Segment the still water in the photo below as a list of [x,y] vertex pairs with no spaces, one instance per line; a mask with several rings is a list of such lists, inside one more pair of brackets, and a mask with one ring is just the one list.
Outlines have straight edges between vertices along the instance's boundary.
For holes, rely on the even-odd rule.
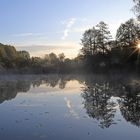
[[0,77],[0,140],[70,140],[103,140],[140,140],[140,79],[138,76],[126,75],[111,75],[107,76],[103,75],[87,75],[89,76],[82,75],[78,76],[74,75],[59,75],[37,76],[4,76]]

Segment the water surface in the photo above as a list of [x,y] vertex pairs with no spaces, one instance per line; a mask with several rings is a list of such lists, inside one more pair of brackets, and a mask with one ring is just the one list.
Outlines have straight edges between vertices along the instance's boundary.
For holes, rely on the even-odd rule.
[[113,76],[97,75],[87,75],[89,76],[82,75],[78,76],[74,75],[50,75],[46,76],[12,76],[0,77],[0,140],[43,140],[41,139],[49,140],[75,140],[79,139],[84,140],[102,140],[100,139],[109,140],[125,140],[123,139],[132,140],[138,140],[140,136],[140,80],[137,76],[111,75]]

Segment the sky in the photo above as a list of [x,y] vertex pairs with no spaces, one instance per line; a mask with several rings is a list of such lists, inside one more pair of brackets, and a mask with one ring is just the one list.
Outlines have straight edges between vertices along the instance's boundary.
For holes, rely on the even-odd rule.
[[73,58],[78,54],[81,47],[80,40],[85,30],[91,28],[97,24],[101,21],[103,21],[107,23],[111,32],[114,38],[117,29],[121,23],[126,21],[131,18],[135,17],[131,9],[133,6],[132,0],[0,0],[0,42],[4,44],[9,44],[15,46],[17,50],[26,50],[30,52],[31,56],[42,56],[51,52],[55,52],[57,54],[64,52],[67,57]]

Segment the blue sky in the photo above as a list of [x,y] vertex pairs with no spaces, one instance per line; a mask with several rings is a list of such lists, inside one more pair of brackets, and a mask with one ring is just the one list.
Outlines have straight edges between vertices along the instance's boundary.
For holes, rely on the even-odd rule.
[[42,56],[43,54],[48,53],[53,51],[56,53],[64,52],[69,57],[73,57],[77,54],[79,49],[81,48],[80,43],[80,39],[85,29],[90,28],[95,25],[102,20],[108,23],[113,36],[115,36],[116,29],[119,27],[120,23],[124,22],[130,18],[134,17],[133,13],[131,10],[133,4],[132,0],[0,0],[0,15],[1,19],[0,26],[0,42],[6,44],[10,44],[15,45],[18,50],[26,50],[30,52],[32,56],[37,55]]

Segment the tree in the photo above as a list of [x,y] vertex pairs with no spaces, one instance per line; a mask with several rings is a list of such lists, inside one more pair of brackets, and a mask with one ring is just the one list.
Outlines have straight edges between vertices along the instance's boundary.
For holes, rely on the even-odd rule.
[[109,42],[111,41],[112,37],[110,32],[108,28],[108,25],[102,21],[96,26],[98,30],[98,39],[97,44],[100,52],[104,54],[108,53],[110,49],[108,43]]
[[97,51],[97,47],[96,49],[97,45],[97,40],[98,32],[93,26],[93,28],[86,31],[85,32],[83,35],[83,38],[81,40],[83,48],[82,49],[82,53],[86,56],[90,56],[94,55]]
[[30,54],[26,51],[18,51],[17,54],[18,52],[18,56],[16,60],[16,66],[19,68],[24,68],[27,67],[25,68],[29,67],[30,63]]
[[109,30],[108,29],[108,25],[102,21],[102,22],[99,23],[96,27],[97,28],[93,27],[93,28],[86,31],[85,32],[83,35],[83,38],[81,40],[83,46],[82,51],[83,54],[87,56],[92,56],[96,54],[106,54],[108,53],[110,49],[109,47],[110,47],[108,43],[109,42],[111,41],[112,37]]
[[6,45],[0,44],[0,61],[3,63],[4,67],[9,68],[14,68],[15,66],[15,60],[17,59],[18,55],[17,51],[16,51],[15,47],[8,45]]
[[117,31],[116,37],[117,45],[120,49],[121,47],[122,52],[121,57],[122,55],[122,62],[129,62],[133,64],[135,63],[133,62],[136,62],[139,52],[139,49],[137,48],[138,42],[140,39],[140,24],[137,20],[131,19],[125,22],[126,23],[121,24]]
[[49,60],[51,64],[57,64],[58,63],[58,59],[56,54],[54,53],[50,53],[49,56]]
[[123,24],[121,24],[117,31],[116,38],[117,41],[119,46],[123,48],[124,47],[133,47],[135,46],[135,42],[140,39],[140,24],[136,21],[137,20],[131,19],[129,20]]
[[31,60],[31,64],[34,66],[40,66],[40,65],[42,61],[43,60],[39,57],[32,57]]
[[4,59],[11,59],[9,60],[13,59],[12,60],[16,58],[17,56],[17,52],[15,48],[15,47],[7,45],[0,44],[0,57]]
[[133,8],[134,12],[138,18],[139,20],[140,18],[140,0],[134,0],[132,1],[136,4],[135,5]]
[[20,57],[24,59],[29,60],[30,58],[30,54],[26,51],[18,51],[19,57]]
[[59,59],[60,62],[64,62],[65,58],[65,54],[63,53],[62,53],[58,55]]

